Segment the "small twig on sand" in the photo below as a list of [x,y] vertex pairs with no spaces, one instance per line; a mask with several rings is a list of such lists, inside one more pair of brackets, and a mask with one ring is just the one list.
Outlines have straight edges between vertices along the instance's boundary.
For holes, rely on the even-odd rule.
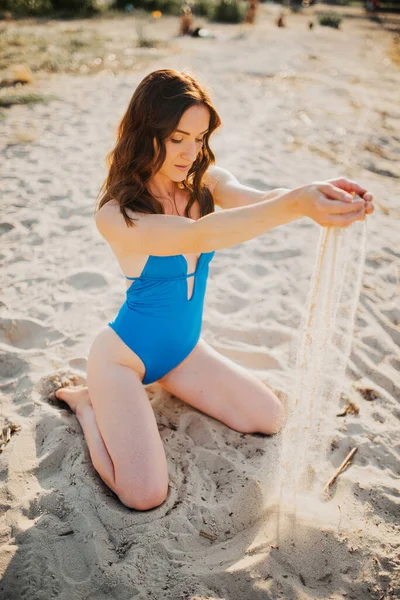
[[346,416],[347,414],[351,414],[355,415],[359,414],[359,410],[358,406],[354,403],[350,401],[348,405],[344,407],[343,411],[335,415],[339,417]]
[[357,451],[358,450],[357,446],[350,451],[350,452],[340,466],[332,477],[325,486],[323,490],[326,494],[329,490],[330,486],[334,483],[337,478],[345,469],[352,459],[354,455]]
[[14,424],[8,423],[8,424],[4,426],[0,432],[0,452],[2,452],[6,445],[10,442],[11,438],[12,435],[20,430],[21,430],[21,426],[18,426]]
[[218,538],[214,536],[209,534],[203,530],[200,530],[199,535],[203,536],[212,541],[216,541],[217,539]]

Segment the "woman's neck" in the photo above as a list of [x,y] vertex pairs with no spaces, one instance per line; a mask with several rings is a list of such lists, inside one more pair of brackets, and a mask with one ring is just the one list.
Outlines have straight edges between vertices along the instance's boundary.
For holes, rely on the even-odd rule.
[[148,185],[149,191],[153,195],[157,198],[161,198],[170,199],[174,198],[176,191],[176,186],[175,182],[168,178],[164,176],[156,174],[151,180]]

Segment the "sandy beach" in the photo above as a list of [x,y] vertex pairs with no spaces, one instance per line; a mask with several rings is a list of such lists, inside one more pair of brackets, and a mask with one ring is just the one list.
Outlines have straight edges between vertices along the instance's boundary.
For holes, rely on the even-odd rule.
[[[348,8],[340,30],[318,26],[314,13],[323,5],[287,17],[287,28],[275,27],[279,6],[263,4],[254,26],[208,24],[216,39],[177,38],[178,19],[166,16],[146,26],[148,35],[163,42],[156,48],[136,50],[133,67],[76,74],[37,72],[30,87],[49,97],[49,101],[0,110],[2,295],[0,305],[0,426],[18,426],[0,454],[0,600],[305,600],[318,599],[393,600],[400,597],[399,517],[400,513],[400,250],[400,65],[392,59],[392,33],[357,9]],[[302,503],[292,530],[277,530],[277,494],[282,433],[272,436],[241,434],[180,401],[155,383],[146,387],[167,455],[171,490],[162,506],[142,513],[125,507],[94,470],[79,421],[64,403],[54,401],[52,393],[61,384],[85,383],[87,355],[95,335],[115,314],[124,300],[125,282],[113,254],[97,231],[93,217],[95,198],[106,174],[105,157],[114,144],[116,127],[137,85],[148,72],[161,68],[187,69],[207,85],[224,124],[211,143],[219,165],[229,170],[243,183],[261,189],[290,188],[343,175],[356,180],[375,195],[375,213],[367,219],[366,259],[350,354],[339,403],[333,407],[326,439],[326,481],[333,475],[352,448],[358,449],[351,463],[333,484],[329,500]],[[286,398],[295,384],[290,358],[298,346],[321,227],[306,217],[234,247],[218,250],[211,264],[203,320],[203,338],[218,351],[251,371]],[[122,19],[19,24],[21,35],[33,28],[59,30],[121,32],[121,39],[136,29]],[[358,410],[338,417],[351,402]],[[12,21],[1,27],[16,28]]]

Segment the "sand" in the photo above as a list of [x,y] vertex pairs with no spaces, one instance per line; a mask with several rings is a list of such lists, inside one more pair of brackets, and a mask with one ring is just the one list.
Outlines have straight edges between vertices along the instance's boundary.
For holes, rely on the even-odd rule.
[[[345,19],[341,30],[307,26],[311,13],[289,17],[286,30],[273,25],[277,7],[265,5],[255,27],[213,26],[217,40],[173,39],[173,52],[157,52],[144,70],[89,76],[56,75],[39,79],[40,91],[59,97],[48,104],[12,107],[0,122],[3,181],[1,230],[2,288],[0,337],[2,401],[0,419],[19,426],[0,455],[0,599],[5,600],[89,599],[94,600],[231,600],[339,598],[386,600],[400,596],[399,521],[400,509],[399,460],[400,336],[399,277],[400,69],[388,58],[391,35],[377,24],[358,17]],[[366,259],[350,357],[340,401],[332,407],[327,435],[326,481],[332,476],[353,446],[358,448],[350,466],[336,479],[327,502],[305,497],[295,521],[277,531],[277,493],[282,436],[243,435],[187,405],[155,384],[147,387],[168,459],[171,492],[162,506],[142,513],[123,506],[94,470],[80,425],[66,406],[49,402],[54,379],[65,376],[84,383],[88,349],[97,331],[115,314],[124,297],[124,281],[113,255],[96,230],[92,216],[95,196],[105,175],[104,158],[114,142],[115,128],[138,82],[153,68],[189,69],[207,82],[225,125],[213,140],[218,164],[232,171],[243,183],[263,189],[294,187],[343,174],[358,180],[376,196],[376,212],[367,222]],[[319,226],[305,218],[233,247],[218,251],[212,263],[205,305],[203,336],[214,348],[287,395],[295,384],[290,358],[298,344],[319,237]],[[157,36],[170,39],[177,21],[168,17],[155,24]],[[336,417],[350,401],[359,413]],[[30,131],[31,142],[20,137]]]

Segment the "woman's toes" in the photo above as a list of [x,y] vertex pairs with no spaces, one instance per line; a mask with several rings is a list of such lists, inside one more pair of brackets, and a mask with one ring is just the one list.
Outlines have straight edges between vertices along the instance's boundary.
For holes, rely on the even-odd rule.
[[55,392],[56,397],[63,400],[76,396],[77,394],[81,392],[81,388],[73,387],[75,388],[67,387],[62,387],[58,389]]
[[69,387],[63,387],[56,390],[55,395],[58,399],[63,401],[67,403],[73,412],[76,412],[78,405],[82,406],[86,404],[90,404],[90,399],[88,389],[87,387],[77,387],[79,386],[73,388]]

